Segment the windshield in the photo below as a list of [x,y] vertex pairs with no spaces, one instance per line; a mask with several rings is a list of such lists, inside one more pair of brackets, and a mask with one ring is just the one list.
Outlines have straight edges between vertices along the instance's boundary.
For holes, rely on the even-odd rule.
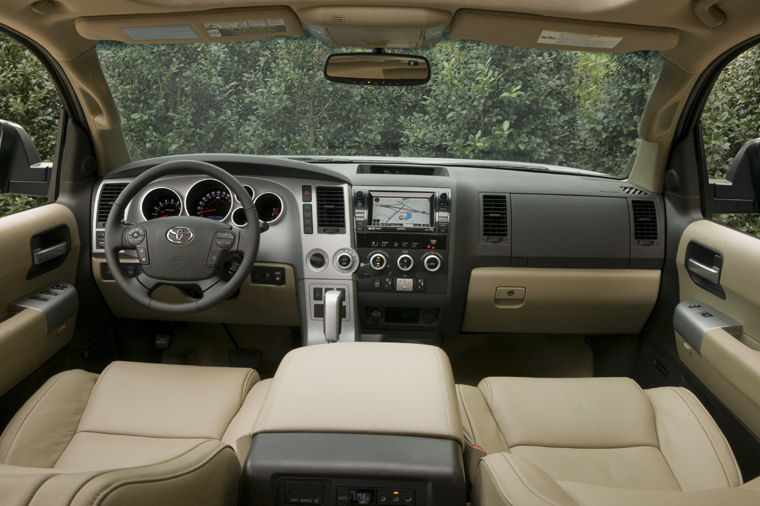
[[133,45],[111,42],[98,43],[98,56],[120,114],[127,147],[133,159],[180,153],[226,152],[268,155],[412,157],[448,158],[526,162],[579,168],[621,177],[627,176],[637,147],[637,129],[644,106],[662,65],[660,54],[647,52],[615,54],[504,47],[477,42],[444,40],[418,53],[427,57],[431,65],[431,81],[421,86],[359,86],[330,82],[323,76],[323,64],[333,50],[312,37],[251,42],[160,45]]

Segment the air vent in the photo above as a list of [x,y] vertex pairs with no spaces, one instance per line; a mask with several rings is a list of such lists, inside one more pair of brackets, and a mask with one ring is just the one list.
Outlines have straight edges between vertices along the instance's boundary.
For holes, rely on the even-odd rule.
[[111,209],[115,201],[127,185],[127,183],[108,183],[103,185],[101,190],[97,213],[97,228],[104,228]]
[[657,215],[654,201],[646,200],[633,200],[632,203],[634,227],[634,239],[637,241],[656,241],[658,237]]
[[620,189],[624,194],[629,195],[648,195],[648,192],[639,188],[632,186],[620,186]]
[[482,204],[482,216],[483,236],[489,241],[496,242],[503,241],[508,232],[507,215],[507,201],[505,195],[483,195]]
[[336,187],[318,186],[316,189],[317,211],[317,219],[318,233],[333,234],[345,233],[345,215],[344,192],[342,187]]
[[446,177],[449,175],[447,170],[443,167],[436,166],[406,165],[387,164],[381,165],[359,165],[357,168],[357,174],[373,174],[396,175],[438,176]]

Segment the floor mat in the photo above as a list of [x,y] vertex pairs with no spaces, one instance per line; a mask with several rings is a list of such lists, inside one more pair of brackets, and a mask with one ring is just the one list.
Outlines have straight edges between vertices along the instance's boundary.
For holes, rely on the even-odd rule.
[[232,340],[221,324],[190,323],[192,324],[176,324],[173,328],[173,339],[170,347],[163,352],[161,362],[197,365],[253,367],[258,371],[262,378],[272,377],[283,356],[294,347],[289,327],[280,327],[241,325],[228,325]]
[[513,335],[497,334],[463,334],[450,343],[443,346],[451,361],[456,383],[476,385],[483,377],[494,376],[565,377],[586,377],[594,375],[593,362],[593,355],[583,336]]

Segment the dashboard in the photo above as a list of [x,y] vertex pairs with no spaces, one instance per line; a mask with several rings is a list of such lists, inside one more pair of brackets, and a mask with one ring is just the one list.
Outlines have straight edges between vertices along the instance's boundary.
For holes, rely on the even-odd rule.
[[[115,284],[103,254],[105,221],[116,197],[137,174],[150,167],[178,156],[136,162],[119,169],[100,182],[94,190],[92,218],[92,270],[97,283],[111,309],[118,317],[299,326],[305,344],[325,342],[325,296],[332,290],[342,294],[340,340],[399,340],[438,343],[464,332],[535,333],[634,333],[640,331],[656,301],[664,255],[664,211],[661,197],[623,181],[579,174],[422,164],[414,160],[321,160],[315,163],[277,157],[208,154],[187,157],[215,164],[236,176],[255,203],[262,229],[256,266],[237,294],[212,309],[180,317],[161,314],[132,302]],[[143,188],[126,207],[124,219],[133,223],[173,216],[200,216],[240,229],[248,227],[240,202],[220,180],[191,174],[162,177]],[[191,300],[194,294],[172,287],[160,287],[155,296],[170,301]],[[123,251],[119,268],[128,276],[138,275],[140,260]],[[224,263],[231,273],[236,269],[236,258]]]

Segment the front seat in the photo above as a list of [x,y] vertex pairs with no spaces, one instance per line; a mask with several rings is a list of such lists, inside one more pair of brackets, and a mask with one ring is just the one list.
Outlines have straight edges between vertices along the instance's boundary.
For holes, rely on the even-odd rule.
[[560,379],[493,377],[482,380],[477,387],[458,385],[457,391],[466,439],[469,444],[470,476],[473,483],[472,506],[568,505],[573,506],[641,505],[760,504],[760,479],[742,485],[742,477],[730,447],[714,421],[694,395],[685,388],[667,387],[643,390],[632,380],[625,378],[566,378]]
[[99,376],[80,370],[67,371],[50,378],[22,407],[7,426],[0,439],[0,502],[4,505],[37,505],[72,504],[76,505],[175,504],[232,505],[236,502],[241,465],[250,445],[250,434],[269,382],[259,380],[259,376],[253,369],[118,362],[112,362]]

